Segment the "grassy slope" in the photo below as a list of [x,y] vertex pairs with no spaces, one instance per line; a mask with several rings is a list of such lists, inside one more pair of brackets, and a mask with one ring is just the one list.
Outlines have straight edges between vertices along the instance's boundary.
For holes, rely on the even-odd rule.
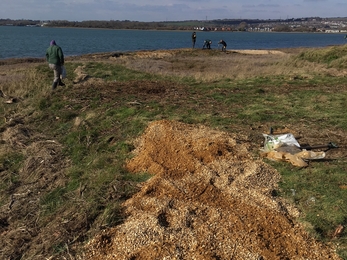
[[[44,230],[48,223],[61,221],[56,215],[71,217],[75,215],[86,216],[84,220],[75,220],[80,226],[62,236],[45,252],[46,256],[73,255],[80,245],[101,228],[121,224],[123,217],[120,204],[138,189],[136,184],[149,178],[148,174],[134,176],[127,173],[122,166],[133,148],[130,141],[138,136],[152,120],[167,118],[195,124],[203,124],[226,131],[235,132],[241,131],[250,136],[256,157],[262,141],[261,133],[272,127],[278,128],[286,126],[299,132],[312,132],[309,139],[323,141],[331,132],[339,132],[346,138],[347,120],[345,114],[347,90],[343,72],[347,67],[346,46],[307,50],[299,54],[278,60],[260,61],[257,57],[233,59],[234,71],[220,74],[191,61],[200,56],[214,60],[224,59],[219,52],[182,52],[164,60],[170,64],[167,71],[151,71],[149,60],[144,59],[147,65],[139,66],[143,60],[136,61],[138,68],[130,62],[124,64],[102,60],[92,62],[83,60],[72,60],[66,64],[69,78],[67,87],[52,94],[49,89],[52,76],[46,65],[40,63],[24,70],[25,77],[1,86],[3,93],[20,98],[21,102],[10,105],[1,103],[0,111],[5,117],[0,126],[3,132],[9,127],[10,120],[22,118],[26,127],[62,144],[64,160],[70,161],[64,172],[64,178],[61,184],[41,192],[39,196],[41,213],[37,219],[39,229]],[[293,203],[303,212],[302,219],[312,234],[323,241],[339,244],[338,251],[343,258],[347,260],[347,235],[345,231],[338,239],[330,237],[339,223],[347,227],[347,163],[345,158],[330,160],[315,162],[305,169],[297,169],[285,163],[268,162],[280,171],[283,177],[278,193]],[[26,154],[17,150],[0,149],[1,186],[0,191],[0,206],[5,206],[12,192],[21,181],[18,174],[25,165]],[[85,65],[85,71],[92,80],[84,84],[72,84],[75,68]],[[16,75],[23,73],[19,68],[6,73]],[[334,141],[341,145],[341,140],[336,137]],[[273,73],[274,67],[282,68]],[[160,58],[150,62],[161,62]],[[33,248],[31,254],[38,254]],[[266,70],[268,65],[272,70]],[[187,74],[187,69],[193,73]]]

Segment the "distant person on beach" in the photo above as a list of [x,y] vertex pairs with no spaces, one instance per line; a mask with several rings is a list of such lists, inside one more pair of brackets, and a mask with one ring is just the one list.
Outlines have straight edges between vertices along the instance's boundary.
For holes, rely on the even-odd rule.
[[50,45],[46,51],[46,59],[49,65],[49,68],[53,70],[54,72],[54,78],[52,86],[52,90],[54,90],[58,85],[60,86],[64,86],[65,84],[61,81],[62,67],[64,64],[64,55],[62,49],[56,44],[55,40],[50,41]]
[[195,47],[196,39],[196,32],[193,32],[192,35],[192,47],[194,48]]
[[208,39],[207,39],[204,41],[203,50],[204,48],[211,49],[211,47],[212,41]]
[[226,51],[227,44],[226,43],[224,40],[220,40],[218,43],[218,45],[222,45],[222,51]]

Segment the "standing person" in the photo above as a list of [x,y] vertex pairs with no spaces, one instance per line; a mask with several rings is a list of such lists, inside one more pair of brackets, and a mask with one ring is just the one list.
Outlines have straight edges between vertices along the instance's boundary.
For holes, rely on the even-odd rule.
[[192,35],[192,47],[194,48],[195,47],[196,39],[196,32],[193,32]]
[[226,43],[224,40],[221,40],[217,43],[222,45],[222,51],[226,51],[227,44]]
[[62,49],[56,44],[55,40],[50,41],[50,45],[46,51],[46,59],[49,65],[49,68],[53,70],[54,72],[54,78],[52,86],[52,90],[54,90],[58,85],[60,86],[64,86],[65,84],[61,81],[62,67],[64,64],[64,55]]

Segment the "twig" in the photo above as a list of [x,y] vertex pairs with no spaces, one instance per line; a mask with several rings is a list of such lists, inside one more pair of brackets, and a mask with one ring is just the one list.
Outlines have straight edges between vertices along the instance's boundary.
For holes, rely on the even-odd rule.
[[10,202],[8,206],[9,210],[13,209],[12,208],[12,206],[15,200],[14,201],[14,197],[12,193]]
[[70,253],[69,250],[68,244],[67,243],[65,244],[67,253],[71,260],[73,260],[73,258]]

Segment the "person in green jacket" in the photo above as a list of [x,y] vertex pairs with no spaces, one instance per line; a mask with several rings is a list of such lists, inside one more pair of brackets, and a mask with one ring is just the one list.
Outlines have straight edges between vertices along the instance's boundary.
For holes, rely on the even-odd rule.
[[65,84],[61,81],[62,67],[64,64],[64,55],[62,49],[56,44],[55,40],[50,41],[50,45],[46,51],[46,59],[49,65],[49,68],[53,70],[54,72],[54,78],[52,86],[53,91],[58,85],[60,86],[64,86]]

